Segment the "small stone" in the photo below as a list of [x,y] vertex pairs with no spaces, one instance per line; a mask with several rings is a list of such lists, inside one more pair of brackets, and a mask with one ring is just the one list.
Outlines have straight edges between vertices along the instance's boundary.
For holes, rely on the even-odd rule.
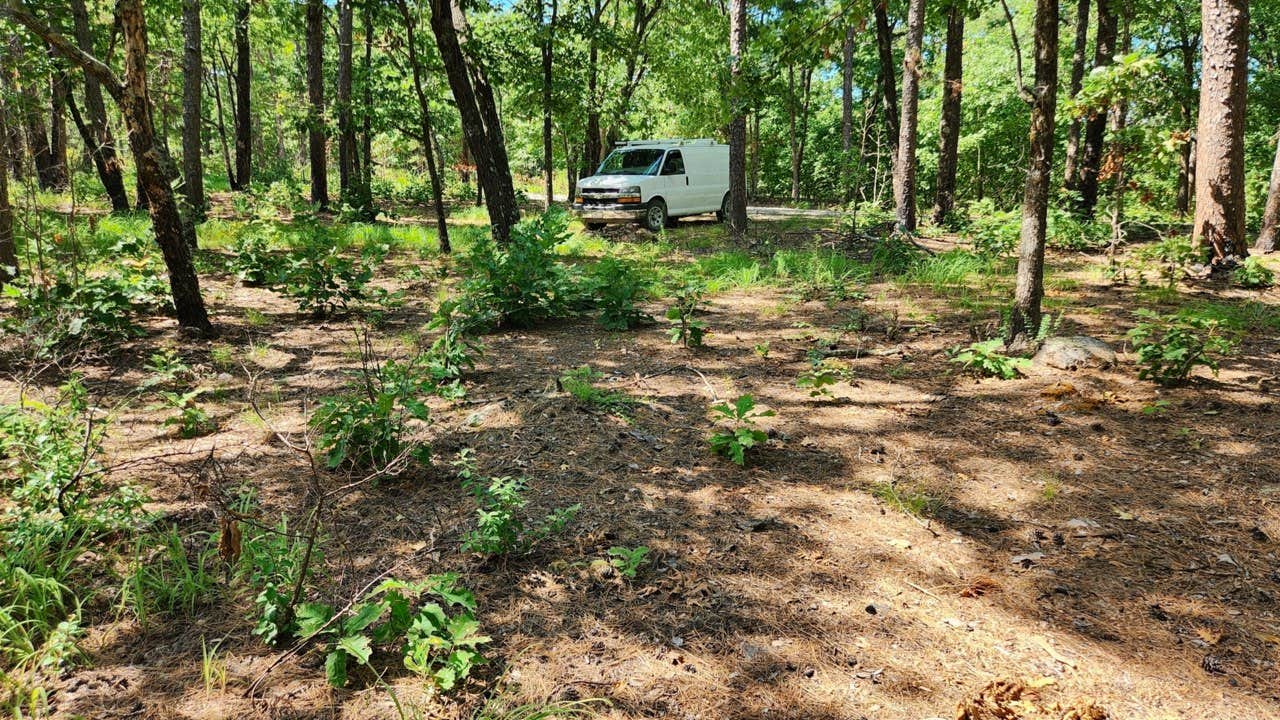
[[1088,336],[1072,336],[1070,337],[1053,337],[1046,339],[1032,360],[1038,365],[1070,370],[1082,368],[1104,367],[1112,365],[1117,361],[1115,351],[1104,342]]

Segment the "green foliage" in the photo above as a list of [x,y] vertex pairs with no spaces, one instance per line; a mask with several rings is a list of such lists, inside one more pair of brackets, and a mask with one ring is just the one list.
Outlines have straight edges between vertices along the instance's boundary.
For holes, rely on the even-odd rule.
[[1051,206],[1048,216],[1047,244],[1051,247],[1067,250],[1080,251],[1092,251],[1105,247],[1112,241],[1112,229],[1106,224],[1082,218],[1075,213],[1056,206]]
[[458,469],[463,489],[473,496],[478,504],[476,528],[464,535],[462,550],[490,556],[528,553],[537,544],[558,533],[575,517],[581,506],[577,504],[555,510],[537,521],[525,517],[522,511],[528,501],[524,495],[528,488],[528,478],[500,477],[486,478],[476,476],[474,462],[470,450],[463,450],[454,463]]
[[459,261],[463,274],[458,310],[469,329],[505,326],[528,327],[538,322],[570,316],[584,299],[577,272],[556,259],[552,249],[568,238],[568,217],[563,210],[554,209],[513,227],[507,244],[500,246],[489,236],[481,237]]
[[901,488],[893,481],[877,483],[871,490],[873,496],[897,510],[911,516],[923,518],[935,515],[944,504],[940,499],[921,491]]
[[775,416],[774,410],[758,411],[753,396],[746,394],[738,397],[731,403],[719,403],[712,406],[711,411],[729,423],[729,427],[711,434],[708,441],[713,451],[730,459],[735,463],[741,466],[745,465],[747,451],[754,447],[766,444],[768,437],[767,433],[758,426],[758,419]]
[[988,340],[975,342],[966,347],[961,345],[951,349],[950,361],[957,364],[981,376],[996,377],[1005,380],[1013,379],[1024,373],[1031,365],[1030,359],[1011,357],[1003,353],[1004,341],[998,338]]
[[1265,288],[1274,285],[1274,273],[1254,257],[1247,257],[1232,273],[1232,282],[1242,287],[1249,288]]
[[323,398],[310,423],[318,433],[317,446],[330,469],[346,466],[355,469],[383,469],[395,462],[407,449],[417,461],[425,463],[429,457],[429,447],[411,446],[407,439],[411,421],[429,422],[429,409],[421,398],[436,391],[437,383],[418,358],[404,363],[393,360],[378,362],[367,344],[363,348],[364,362],[360,375],[346,394]]
[[797,386],[802,389],[808,389],[810,397],[821,397],[828,398],[833,397],[830,388],[841,381],[846,381],[850,378],[852,373],[848,363],[834,358],[824,358],[819,354],[810,358],[810,366],[799,374],[796,381]]
[[963,234],[972,245],[974,253],[985,258],[995,258],[1008,256],[1017,246],[1020,235],[1020,213],[1012,210],[1001,211],[995,205],[994,200],[988,198],[969,204],[967,212],[968,221]]
[[[302,245],[288,254],[280,278],[283,291],[298,302],[299,310],[312,313],[315,317],[322,318],[347,309],[350,305],[373,298],[367,287],[376,267],[385,259],[388,249],[385,245],[366,246],[355,261],[346,255],[321,225],[314,224],[304,233]],[[385,293],[380,297],[384,302],[389,297]]]
[[1135,254],[1139,260],[1156,265],[1164,287],[1168,289],[1176,288],[1188,265],[1198,258],[1188,237],[1181,235],[1173,235],[1153,244],[1143,246]]
[[672,325],[668,332],[672,343],[680,343],[687,348],[703,347],[704,337],[708,331],[705,323],[696,319],[704,291],[702,286],[696,283],[687,283],[674,294],[675,305],[667,310],[666,318]]
[[274,644],[294,636],[298,628],[293,602],[294,589],[300,586],[305,590],[313,566],[319,561],[319,546],[313,547],[310,566],[303,563],[307,553],[307,539],[291,529],[288,517],[283,515],[273,528],[253,524],[246,527],[240,541],[241,552],[236,575],[247,580],[250,586],[259,590],[254,599],[257,610],[253,634],[259,636],[266,644]]
[[204,391],[203,387],[185,392],[162,390],[158,393],[161,400],[161,406],[172,413],[163,422],[164,427],[175,427],[180,437],[188,439],[207,435],[217,430],[217,425],[204,409],[198,404],[197,399]]
[[646,296],[646,283],[631,265],[608,256],[593,268],[591,280],[596,289],[597,305],[599,309],[598,321],[607,330],[627,330],[653,318],[637,308],[635,303]]
[[1229,353],[1235,344],[1222,333],[1218,320],[1194,316],[1164,315],[1144,309],[1136,312],[1141,321],[1126,335],[1133,343],[1139,367],[1139,378],[1151,380],[1163,386],[1175,386],[1185,382],[1195,367],[1204,366],[1217,373],[1217,357]]
[[193,549],[189,553],[184,537],[173,528],[154,537],[147,536],[136,538],[127,574],[121,588],[120,606],[129,609],[144,626],[152,612],[182,612],[190,616],[200,604],[210,600],[218,583],[214,570],[218,551],[206,533],[199,533],[190,538]]
[[640,546],[633,548],[629,548],[621,546],[610,547],[607,552],[610,564],[620,575],[629,580],[635,579],[640,568],[648,562],[647,557],[651,550],[646,546]]
[[464,373],[474,370],[476,358],[483,355],[484,345],[469,332],[466,319],[458,315],[459,301],[449,299],[441,302],[428,325],[428,329],[441,331],[424,357],[429,372],[436,385],[435,392],[446,398],[457,399],[466,394],[461,382]]
[[595,371],[588,365],[583,366],[565,371],[559,378],[560,386],[577,401],[584,405],[608,412],[618,412],[625,411],[627,407],[636,402],[624,393],[602,390],[594,384],[602,379],[603,375]]
[[871,264],[877,273],[884,276],[892,276],[905,274],[924,256],[924,252],[917,246],[909,240],[897,235],[891,235],[878,240],[872,252]]
[[256,219],[245,225],[237,235],[231,250],[230,267],[240,280],[250,285],[263,286],[272,286],[280,282],[286,268],[286,259],[273,249],[285,244],[278,225],[275,221]]

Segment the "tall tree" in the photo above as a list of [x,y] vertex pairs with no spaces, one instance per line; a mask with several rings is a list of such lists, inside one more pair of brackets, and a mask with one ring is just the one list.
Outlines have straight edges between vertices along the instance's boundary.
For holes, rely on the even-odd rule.
[[466,45],[471,41],[469,28],[459,0],[430,0],[432,28],[451,89],[460,115],[464,139],[475,161],[479,182],[488,198],[488,212],[495,240],[502,244],[508,240],[511,227],[520,221],[504,138],[494,95],[482,67],[466,53]]
[[182,142],[182,188],[189,210],[197,216],[202,216],[205,208],[202,150],[202,131],[203,117],[202,84],[203,71],[202,46],[201,0],[183,0],[183,92],[182,111],[183,119]]
[[967,10],[965,0],[951,0],[947,13],[947,27],[943,82],[943,92],[935,201],[932,212],[932,221],[936,226],[945,222],[954,209],[958,163],[958,149],[961,125],[961,114],[963,51],[965,16]]
[[854,71],[855,27],[851,24],[846,27],[842,49],[841,80],[841,126],[842,156],[840,165],[841,169],[841,196],[847,202],[852,199],[852,170],[854,159],[852,152],[853,144],[853,79]]
[[30,72],[25,77],[17,70],[25,65],[27,58],[22,38],[15,34],[10,39],[9,55],[14,69],[10,81],[16,90],[20,103],[13,108],[20,122],[35,170],[38,186],[43,190],[55,189],[57,182],[57,175],[49,142],[48,127],[45,120],[45,109],[52,106],[46,103],[39,83],[32,80],[32,76],[39,78],[39,73]]
[[901,119],[899,125],[899,135],[893,177],[897,230],[904,233],[915,232],[917,225],[916,198],[917,170],[916,165],[920,67],[925,7],[924,0],[910,0],[908,12],[906,44],[903,65]]
[[411,14],[406,0],[396,0],[406,30],[407,50],[415,94],[419,107],[421,141],[431,183],[433,202],[436,216],[438,241],[442,253],[450,253],[451,249],[447,221],[447,214],[443,198],[443,184],[440,165],[437,161],[434,150],[435,140],[429,97],[426,92],[424,78],[425,72],[416,47],[416,28],[418,24],[417,18]]
[[789,137],[791,168],[791,181],[790,194],[792,202],[798,202],[801,197],[801,189],[802,173],[807,142],[813,68],[809,66],[801,67],[798,74],[794,65],[789,65],[788,70],[788,97]]
[[1207,243],[1213,265],[1218,266],[1227,256],[1246,256],[1245,235],[1244,142],[1248,58],[1248,27],[1249,13],[1247,0],[1202,0],[1202,75],[1200,90],[1196,162],[1196,199],[1192,235],[1195,246],[1203,251]]
[[58,61],[54,58],[51,79],[50,150],[51,157],[50,176],[53,187],[60,190],[67,189],[70,177],[70,167],[68,161],[68,141],[66,116],[69,87],[67,73]]
[[746,94],[744,86],[743,65],[747,39],[747,0],[730,0],[729,11],[730,26],[729,41],[730,67],[730,120],[728,132],[729,146],[729,198],[727,210],[727,219],[730,238],[736,242],[743,240],[747,232],[747,196],[746,175],[747,115],[748,111]]
[[[113,212],[127,212],[130,207],[123,180],[123,168],[116,151],[115,140],[108,123],[100,81],[93,73],[87,71],[84,75],[83,99],[84,105],[84,117],[75,124],[89,150],[96,170],[111,203]],[[96,54],[88,12],[84,0],[69,0],[77,49],[91,56]],[[73,103],[73,96],[69,96],[70,104],[74,118],[78,116]]]
[[251,180],[252,156],[252,113],[251,90],[252,67],[250,45],[251,0],[239,0],[235,8],[234,26],[236,103],[235,110],[235,146],[236,176],[233,183],[233,189],[247,190]]
[[0,7],[0,16],[8,17],[24,27],[63,56],[94,76],[116,101],[127,124],[131,150],[146,189],[154,235],[167,267],[176,316],[180,325],[204,331],[211,329],[188,244],[190,225],[182,216],[171,187],[167,153],[157,138],[147,83],[147,36],[141,0],[118,0],[117,14],[125,51],[125,77],[122,82],[109,67],[48,27],[33,15],[22,0],[7,0]]
[[1277,237],[1280,233],[1280,130],[1273,138],[1276,144],[1276,150],[1269,182],[1269,188],[1262,218],[1262,226],[1254,247],[1257,252],[1268,253],[1275,251],[1277,243]]
[[353,82],[353,49],[354,17],[353,0],[337,0],[338,29],[337,108],[339,140],[339,174],[341,199],[345,203],[352,204],[359,179],[356,155],[357,151],[352,102]]
[[[1089,22],[1090,18],[1090,0],[1077,0],[1075,19],[1075,31],[1069,90],[1069,98],[1074,100],[1082,88],[1087,51]],[[1082,119],[1073,116],[1068,130],[1064,170],[1064,187],[1071,192],[1078,188],[1078,158]]]
[[[1099,175],[1105,146],[1105,136],[1108,119],[1106,111],[1091,112],[1084,125],[1084,144],[1078,168],[1078,185],[1079,197],[1076,210],[1085,217],[1092,217],[1098,198]],[[1097,0],[1097,15],[1098,13],[1094,67],[1099,68],[1111,65],[1115,53],[1118,27],[1117,18],[1112,7],[1114,0]]]
[[[19,267],[13,229],[13,214],[10,198],[8,172],[10,163],[9,152],[9,142],[0,141],[0,288],[18,275]],[[0,97],[0,140],[8,136],[5,107]]]
[[545,27],[543,31],[542,54],[542,130],[545,207],[549,209],[553,203],[554,151],[552,106],[553,102],[553,63],[555,32],[558,13],[558,0],[548,0],[549,7],[544,11],[544,0],[538,0],[539,20],[545,19]]
[[1021,51],[1013,21],[1005,0],[1001,0],[1007,14],[1017,56],[1019,94],[1031,105],[1029,140],[1029,163],[1023,200],[1018,261],[1014,300],[1009,319],[1009,341],[1012,346],[1023,344],[1040,330],[1047,214],[1055,141],[1055,118],[1058,78],[1058,0],[1037,0],[1034,27],[1035,67],[1034,87],[1026,87],[1021,74]]
[[1194,143],[1192,131],[1196,120],[1196,61],[1199,48],[1199,37],[1181,9],[1175,5],[1173,9],[1174,19],[1172,25],[1177,28],[1178,49],[1181,60],[1182,78],[1179,102],[1184,140],[1179,148],[1178,173],[1175,207],[1180,216],[1185,216],[1189,210],[1194,179]]
[[612,0],[590,0],[587,22],[588,33],[587,103],[581,175],[585,177],[593,175],[603,158],[603,150],[601,126],[601,107],[603,103],[599,90],[599,34],[603,26],[603,17]]
[[307,128],[311,202],[323,209],[329,205],[328,191],[327,141],[325,122],[325,108],[324,47],[326,6],[324,0],[307,0],[306,13],[306,68],[308,101]]
[[887,0],[873,0],[877,47],[880,69],[880,81],[884,105],[886,134],[890,144],[890,161],[895,162],[899,131],[899,123],[900,115],[895,73],[896,69],[893,50],[893,29],[887,14]]

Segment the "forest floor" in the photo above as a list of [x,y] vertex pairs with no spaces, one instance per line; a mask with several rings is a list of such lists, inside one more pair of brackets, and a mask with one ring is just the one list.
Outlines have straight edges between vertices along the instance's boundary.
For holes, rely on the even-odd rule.
[[[314,648],[272,667],[281,653],[252,636],[253,597],[243,588],[227,586],[195,612],[99,625],[82,642],[89,661],[66,676],[51,698],[59,716],[96,718],[301,718],[496,717],[495,704],[590,702],[601,718],[856,720],[950,718],[1280,718],[1280,429],[1280,290],[1250,291],[1183,284],[1177,306],[1207,308],[1241,322],[1241,344],[1216,377],[1201,369],[1189,386],[1168,390],[1138,379],[1123,335],[1146,297],[1105,277],[1106,256],[1050,252],[1048,307],[1063,318],[1059,334],[1093,335],[1123,351],[1114,368],[1071,371],[1037,367],[1015,380],[976,379],[948,360],[947,349],[990,335],[1012,282],[1007,273],[939,285],[875,279],[852,292],[814,297],[764,282],[720,289],[706,299],[707,347],[690,350],[669,342],[663,322],[624,332],[605,332],[590,317],[492,334],[462,401],[431,400],[433,467],[344,493],[327,522],[319,584],[339,607],[384,572],[409,577],[456,570],[476,595],[490,661],[459,692],[436,698],[391,658],[381,680],[361,670],[346,690],[330,689]],[[167,346],[198,370],[217,433],[179,440],[155,408],[135,401],[118,412],[106,442],[111,462],[160,457],[128,474],[185,533],[217,532],[211,492],[244,485],[255,488],[264,522],[302,514],[307,465],[268,431],[300,432],[316,397],[338,391],[360,364],[356,316],[313,322],[286,298],[223,275],[201,278],[220,337],[194,342],[162,318],[118,355],[82,369],[101,406],[116,406],[145,382],[144,359]],[[528,555],[491,563],[457,551],[458,538],[474,524],[475,503],[461,490],[449,460],[470,447],[483,474],[528,476],[532,514],[580,502],[576,521]],[[405,290],[408,301],[373,330],[373,345],[384,356],[403,357],[430,316],[439,281],[431,271],[412,278],[402,268],[442,262],[397,252],[378,275],[381,285]],[[764,421],[771,440],[741,468],[709,452],[710,404],[746,393],[777,415]],[[862,253],[823,219],[756,224],[762,247],[831,247]],[[586,364],[605,374],[600,384],[633,400],[617,412],[582,404],[557,388],[560,373]],[[670,263],[687,263],[727,248],[723,230],[709,223],[687,222],[667,233]],[[819,341],[848,361],[853,377],[817,399],[795,384]],[[650,547],[649,563],[630,581],[591,564],[613,546]],[[201,649],[216,644],[226,683],[206,681]],[[617,247],[652,243],[652,235],[611,227],[605,237]],[[252,383],[266,423],[248,408]],[[658,299],[645,309],[661,319],[669,303]]]

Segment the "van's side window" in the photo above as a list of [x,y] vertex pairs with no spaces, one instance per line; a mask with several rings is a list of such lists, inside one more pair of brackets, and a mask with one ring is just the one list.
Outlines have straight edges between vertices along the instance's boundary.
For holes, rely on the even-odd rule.
[[661,175],[679,175],[685,173],[685,168],[682,156],[679,150],[668,151],[662,171]]

